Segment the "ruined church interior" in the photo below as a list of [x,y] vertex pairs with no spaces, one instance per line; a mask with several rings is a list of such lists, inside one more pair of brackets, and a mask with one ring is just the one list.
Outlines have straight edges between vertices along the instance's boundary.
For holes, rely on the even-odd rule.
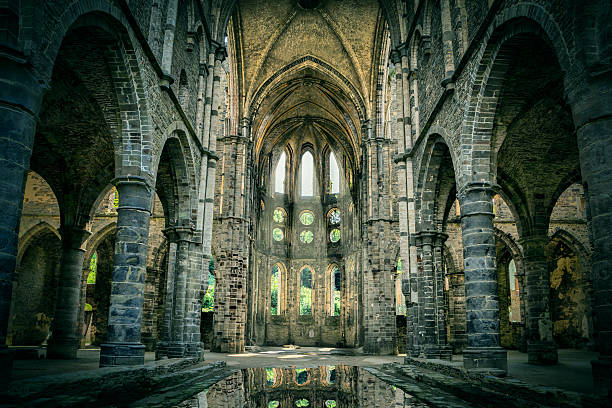
[[597,0],[3,0],[0,9],[0,407],[363,408],[382,407],[612,407],[612,2]]

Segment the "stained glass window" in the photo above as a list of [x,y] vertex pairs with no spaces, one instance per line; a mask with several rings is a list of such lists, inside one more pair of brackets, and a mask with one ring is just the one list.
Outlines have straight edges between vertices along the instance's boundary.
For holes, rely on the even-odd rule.
[[312,274],[311,270],[307,266],[301,270],[300,289],[300,315],[311,315],[312,311]]
[[332,209],[329,213],[329,221],[331,225],[336,225],[340,223],[341,219],[340,211],[337,209]]
[[286,155],[284,151],[280,157],[277,165],[275,171],[275,193],[285,193],[285,179],[286,159]]
[[302,224],[307,226],[312,224],[314,220],[314,214],[310,211],[303,211],[300,216],[300,220]]
[[276,241],[281,241],[283,240],[284,236],[283,230],[279,228],[274,228],[272,232],[273,236],[273,239]]
[[336,229],[332,229],[330,233],[330,241],[333,243],[335,243],[339,241],[341,237],[341,233],[339,229],[335,228]]
[[300,240],[304,243],[308,244],[312,242],[313,240],[313,232],[309,230],[305,230],[300,233]]
[[285,211],[281,208],[276,208],[274,211],[273,216],[273,220],[278,223],[283,223],[285,219]]

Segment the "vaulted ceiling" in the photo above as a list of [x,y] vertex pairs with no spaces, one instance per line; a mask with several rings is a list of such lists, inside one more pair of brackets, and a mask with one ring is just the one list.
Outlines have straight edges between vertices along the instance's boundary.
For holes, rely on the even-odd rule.
[[278,0],[261,7],[261,0],[239,0],[228,28],[230,58],[236,73],[231,82],[239,116],[252,119],[251,128],[257,150],[270,143],[262,141],[267,137],[282,138],[282,133],[301,127],[305,121],[338,138],[352,147],[355,152],[360,144],[360,130],[362,121],[371,118],[376,92],[378,71],[386,37],[384,20],[377,1],[367,0]]

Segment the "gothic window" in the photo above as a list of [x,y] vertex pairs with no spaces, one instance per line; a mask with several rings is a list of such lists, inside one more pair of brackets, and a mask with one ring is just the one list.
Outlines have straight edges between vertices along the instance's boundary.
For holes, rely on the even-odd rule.
[[328,408],[333,408],[337,407],[337,404],[335,400],[327,400],[325,403],[325,407]]
[[312,224],[314,220],[314,215],[312,211],[306,210],[301,213],[299,217],[300,221],[303,225],[308,226]]
[[282,229],[277,227],[278,228],[274,228],[272,232],[273,239],[278,242],[282,241],[284,238],[284,233]]
[[96,283],[97,263],[97,252],[94,252],[90,261],[89,270],[89,272],[87,278],[87,284],[89,285],[93,285]]
[[275,264],[272,269],[270,281],[271,284],[270,289],[270,315],[279,315],[280,313],[281,272],[282,269],[280,264]]
[[340,170],[335,156],[333,152],[330,152],[329,159],[329,194],[340,194]]
[[274,386],[276,382],[276,373],[274,368],[266,368],[266,382],[268,386]]
[[305,230],[300,233],[300,240],[302,243],[309,244],[313,241],[313,236],[314,238],[313,232],[309,230]]
[[328,366],[327,370],[327,374],[326,379],[327,384],[333,384],[335,383],[336,375],[336,367],[332,365],[333,366]]
[[214,260],[212,255],[209,262],[209,280],[208,287],[203,299],[202,306],[202,312],[214,312],[214,303],[215,281],[215,276],[213,272],[214,270]]
[[341,235],[341,233],[339,229],[335,228],[331,230],[330,235],[330,240],[332,243],[336,243],[340,241]]
[[279,223],[283,223],[286,218],[286,213],[284,209],[279,207],[278,207],[274,210],[273,217],[274,222]]
[[340,316],[341,294],[341,275],[339,267],[337,265],[333,265],[331,269],[330,278],[330,286],[331,290],[330,297],[331,301],[330,304],[330,316]]
[[272,401],[271,400],[268,404],[268,408],[278,408],[280,404],[280,402],[276,400]]
[[300,315],[312,315],[312,273],[309,267],[305,266],[301,271],[300,276],[300,297],[299,299]]
[[275,171],[275,193],[285,193],[285,181],[286,177],[285,173],[286,169],[286,155],[284,151],[280,157],[277,165]]
[[516,268],[516,265],[513,259],[511,259],[508,265],[509,291],[510,295],[509,316],[509,320],[512,322],[521,322],[520,305],[520,300],[519,285]]
[[306,197],[312,197],[314,194],[315,172],[314,171],[314,159],[312,153],[306,151],[302,156],[300,174],[301,172],[301,196]]
[[300,399],[295,402],[296,407],[300,407],[300,408],[304,407],[308,407],[309,405],[309,401],[306,399]]
[[402,259],[398,257],[397,261],[396,272],[395,291],[396,297],[395,295],[396,301],[396,315],[403,315],[405,316],[407,312],[406,307],[405,297],[402,291]]

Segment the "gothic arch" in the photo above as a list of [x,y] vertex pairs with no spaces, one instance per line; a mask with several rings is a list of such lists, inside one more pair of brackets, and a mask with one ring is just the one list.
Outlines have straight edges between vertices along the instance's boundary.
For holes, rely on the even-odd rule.
[[44,221],[42,221],[32,227],[19,238],[19,246],[16,265],[18,268],[21,263],[22,257],[32,241],[42,233],[46,231],[52,233],[61,242],[61,236],[57,230],[50,224]]

